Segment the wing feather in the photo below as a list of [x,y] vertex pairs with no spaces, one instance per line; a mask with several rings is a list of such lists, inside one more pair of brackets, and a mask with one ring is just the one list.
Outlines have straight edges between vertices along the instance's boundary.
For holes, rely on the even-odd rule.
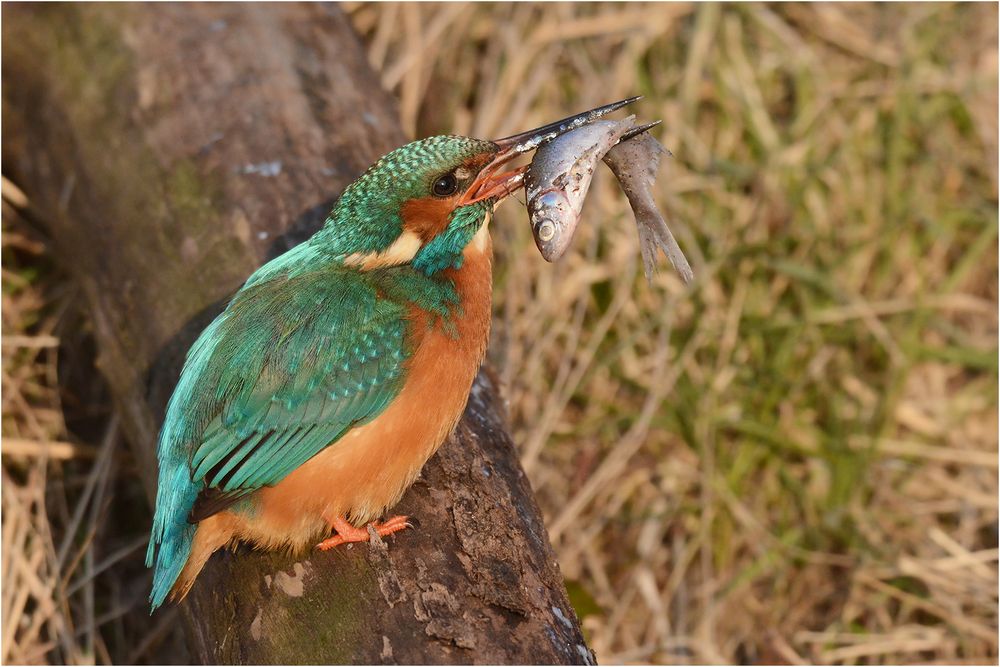
[[212,356],[205,365],[205,375],[219,383],[219,390],[210,395],[214,405],[199,408],[201,414],[214,414],[189,456],[192,481],[203,485],[200,519],[220,510],[259,487],[273,485],[342,436],[351,426],[375,418],[396,396],[405,378],[406,308],[401,304],[376,298],[374,289],[357,281],[346,285],[310,281],[304,276],[284,284],[256,286],[252,307],[242,311],[237,300],[226,313]]

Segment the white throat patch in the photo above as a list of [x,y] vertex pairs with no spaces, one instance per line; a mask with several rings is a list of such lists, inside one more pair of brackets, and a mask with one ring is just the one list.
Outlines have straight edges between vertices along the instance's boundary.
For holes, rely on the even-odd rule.
[[422,242],[419,236],[411,231],[404,231],[391,245],[382,252],[365,254],[355,253],[348,256],[344,259],[344,265],[353,266],[368,270],[383,268],[409,263],[416,255],[422,246]]

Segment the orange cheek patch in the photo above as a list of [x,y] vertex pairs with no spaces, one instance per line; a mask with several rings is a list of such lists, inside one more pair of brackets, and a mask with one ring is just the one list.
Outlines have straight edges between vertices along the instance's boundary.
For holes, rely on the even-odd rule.
[[408,200],[403,206],[401,212],[405,230],[414,232],[425,244],[440,233],[447,227],[450,216],[457,202],[458,195],[447,198],[438,198],[428,197]]

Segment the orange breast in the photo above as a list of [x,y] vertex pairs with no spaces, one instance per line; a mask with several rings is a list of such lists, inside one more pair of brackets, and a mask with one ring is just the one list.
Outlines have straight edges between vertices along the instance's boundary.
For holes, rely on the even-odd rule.
[[224,512],[206,521],[266,548],[311,546],[319,535],[329,530],[325,517],[345,515],[357,526],[377,518],[398,500],[456,424],[466,404],[471,385],[484,356],[488,340],[491,312],[491,248],[485,224],[481,234],[466,250],[462,269],[449,270],[449,277],[455,281],[462,311],[447,331],[439,320],[431,328],[423,311],[412,310],[414,353],[409,362],[406,382],[398,397],[373,422],[354,428],[334,444],[291,473],[276,486],[264,488],[255,494],[259,509],[253,516]]

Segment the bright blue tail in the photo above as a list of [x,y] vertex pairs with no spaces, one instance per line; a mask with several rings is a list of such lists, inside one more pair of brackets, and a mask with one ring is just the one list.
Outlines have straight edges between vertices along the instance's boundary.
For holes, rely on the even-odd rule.
[[146,556],[146,566],[155,568],[152,589],[150,596],[151,613],[164,602],[188,560],[197,526],[186,521],[188,514],[197,496],[198,490],[191,481],[185,465],[180,465],[171,470],[161,470],[153,528]]
[[[156,556],[154,575],[152,589],[150,596],[151,613],[163,603],[176,581],[184,567],[190,554],[196,526],[188,525],[166,541],[159,545]],[[147,555],[147,565],[152,565],[152,553],[153,547],[152,542]]]

